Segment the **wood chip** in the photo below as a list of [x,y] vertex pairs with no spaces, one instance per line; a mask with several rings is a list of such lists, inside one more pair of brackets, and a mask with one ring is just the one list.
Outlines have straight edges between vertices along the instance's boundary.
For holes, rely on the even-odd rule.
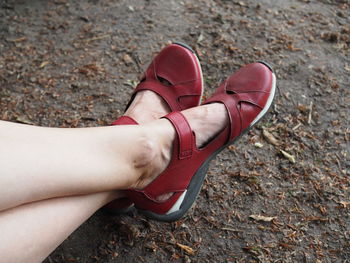
[[280,150],[283,156],[289,160],[290,162],[294,164],[296,161],[295,162],[295,157],[292,155],[282,150]]
[[234,145],[230,145],[229,147],[228,145],[228,149],[232,152],[235,152],[236,151],[236,147]]
[[308,123],[310,126],[312,119],[312,113],[313,103],[311,100],[309,107]]
[[194,255],[195,253],[195,252],[191,247],[178,243],[176,243],[177,246],[182,250],[183,250],[190,255]]
[[275,145],[276,146],[280,145],[279,144],[276,138],[269,132],[265,129],[263,129],[263,135],[266,140],[271,144]]
[[251,215],[248,217],[257,221],[259,221],[270,222],[276,218],[277,217],[270,217],[259,215]]
[[299,127],[303,124],[299,122],[297,125],[292,128],[292,130],[295,130],[299,128]]
[[201,32],[197,40],[197,44],[198,43],[202,42],[204,40],[204,36]]
[[348,201],[339,201],[339,205],[340,203],[344,208],[348,208],[346,207],[350,206],[350,202]]
[[227,227],[223,227],[222,229],[221,227],[221,230],[235,232],[243,232],[243,230],[235,229]]
[[257,142],[253,145],[258,148],[262,148],[263,146],[263,144],[259,142]]
[[43,68],[50,63],[48,62],[50,61],[45,61],[41,63],[39,67],[39,68]]
[[26,41],[28,39],[25,37],[19,37],[21,38],[13,39],[9,39],[6,41],[12,42],[16,42],[14,43]]
[[133,59],[131,58],[129,54],[126,53],[125,55],[124,53],[123,60],[125,63],[126,64],[128,65],[133,63]]

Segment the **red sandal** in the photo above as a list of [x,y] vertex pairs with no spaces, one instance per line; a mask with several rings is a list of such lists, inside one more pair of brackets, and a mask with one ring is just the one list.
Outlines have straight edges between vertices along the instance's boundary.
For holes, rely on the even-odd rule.
[[[225,104],[229,117],[229,122],[226,128],[207,144],[203,148],[197,149],[195,142],[195,136],[189,124],[184,116],[179,112],[173,112],[165,116],[173,125],[177,133],[177,137],[174,141],[173,145],[172,159],[165,171],[161,174],[152,182],[142,190],[127,190],[126,194],[134,203],[137,209],[138,209],[149,217],[161,221],[166,221],[170,222],[180,219],[192,206],[202,186],[208,167],[210,161],[227,146],[235,142],[240,136],[246,132],[258,121],[263,117],[271,105],[274,97],[276,84],[276,78],[270,67],[266,64],[261,62],[247,65],[229,77],[226,81],[221,84],[212,97],[207,100],[205,104],[218,102]],[[157,197],[168,193],[174,193],[171,197],[164,202],[157,201]]]
[[[141,81],[135,89],[129,102],[126,109],[129,107],[137,92],[144,90],[150,90],[156,93],[166,101],[172,111],[179,111],[193,107],[199,106],[203,92],[203,81],[201,67],[198,59],[195,53],[190,47],[185,44],[177,42],[167,46],[155,57],[147,69]],[[105,209],[110,212],[118,214],[128,212],[133,205],[133,203],[128,197],[115,200],[106,205]],[[135,125],[139,123],[127,116],[122,116],[111,125]]]

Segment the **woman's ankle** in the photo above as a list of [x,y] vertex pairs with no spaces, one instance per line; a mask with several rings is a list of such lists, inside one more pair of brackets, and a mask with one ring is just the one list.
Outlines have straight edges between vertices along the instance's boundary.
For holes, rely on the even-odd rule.
[[149,124],[140,126],[142,129],[141,135],[138,139],[137,145],[132,163],[138,177],[132,184],[131,188],[138,189],[142,189],[155,179],[169,164],[171,156],[172,145],[175,134],[171,125],[167,120],[160,119]]
[[146,124],[158,119],[166,114],[171,111],[169,107],[165,101],[158,95],[152,91],[147,90],[143,90],[138,92],[130,105],[124,114],[125,116],[129,116],[135,120],[140,124]]
[[225,128],[229,119],[225,106],[221,103],[213,103],[200,106],[182,111],[182,113],[186,118],[190,124],[191,128],[195,134],[196,141],[196,145],[199,149],[218,134],[221,130]]

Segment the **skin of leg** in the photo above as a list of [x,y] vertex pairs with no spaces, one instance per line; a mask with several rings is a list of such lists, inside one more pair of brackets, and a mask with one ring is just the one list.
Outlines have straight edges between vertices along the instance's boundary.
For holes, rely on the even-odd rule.
[[[0,200],[0,211],[26,203],[56,197],[85,194],[108,191],[118,189],[135,188],[142,189],[164,170],[171,157],[171,147],[175,133],[173,128],[167,120],[162,119],[143,125],[132,125],[92,128],[69,129],[45,128],[0,121],[0,192],[2,196]],[[192,128],[196,133],[196,141],[198,146],[207,140],[223,127],[227,118],[226,110],[222,104],[210,104],[183,111],[184,115],[190,120]]]
[[23,205],[0,212],[0,248],[1,262],[13,263],[32,262],[41,262],[61,243],[97,210],[109,202],[123,195],[118,191],[114,191],[80,196],[56,198],[46,200]]
[[26,203],[56,197],[103,192],[118,189],[125,189],[131,187],[141,177],[146,177],[155,171],[148,169],[147,164],[154,161],[154,148],[159,146],[160,135],[170,128],[163,129],[156,126],[147,128],[136,125],[91,128],[66,129],[62,128],[45,128],[0,121],[0,191],[1,195],[0,204],[0,211]]
[[[0,254],[4,255],[9,258],[5,262],[23,262],[23,258],[28,262],[37,262],[43,260],[53,250],[72,232],[100,207],[112,200],[123,196],[119,191],[118,193],[103,193],[72,197],[56,198],[28,204],[0,212],[0,249]],[[208,128],[215,131],[225,123],[225,110],[220,104],[213,107],[206,106],[182,112],[188,119],[192,119],[191,125],[197,133],[196,141],[198,146],[202,144],[212,136],[214,132],[208,132]],[[174,132],[171,128],[169,133],[167,133],[165,147],[161,149],[162,160],[170,160],[171,144],[174,136]],[[168,121],[164,120],[159,120],[157,126],[151,125],[145,127],[157,134],[157,129],[163,131],[170,127]],[[149,175],[139,180],[139,185],[134,186],[141,188],[153,180]],[[18,251],[26,251],[26,254],[18,255]],[[19,244],[14,240],[24,240]],[[32,239],[36,236],[40,236],[40,239]]]
[[[117,191],[115,192],[108,192],[79,196],[70,196],[50,199],[29,203],[0,212],[0,253],[6,262],[39,262],[43,260],[62,242],[78,227],[98,209],[110,201],[124,196],[122,192]],[[168,107],[165,102],[152,92],[146,91],[141,91],[136,97],[125,114],[135,119],[140,123],[145,123],[150,122],[164,115],[169,111]],[[32,238],[37,236],[41,238]],[[17,253],[21,251],[26,253]],[[21,240],[21,242],[15,241]]]

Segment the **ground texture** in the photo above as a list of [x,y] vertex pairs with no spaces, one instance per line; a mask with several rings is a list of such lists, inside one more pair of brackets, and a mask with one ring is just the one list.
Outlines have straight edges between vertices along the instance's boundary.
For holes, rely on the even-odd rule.
[[274,67],[278,81],[278,93],[272,110],[267,117],[237,143],[224,151],[212,162],[210,171],[195,206],[184,219],[175,223],[159,223],[145,218],[135,212],[122,216],[111,216],[99,211],[50,255],[46,262],[303,262],[349,262],[350,254],[350,106],[350,4],[348,0],[250,0],[244,1],[214,0],[130,0],[71,1],[65,0],[0,0],[0,120],[54,127],[82,127],[108,125],[121,114],[139,77],[154,55],[166,44],[176,40],[187,43],[195,49],[203,66],[207,96],[232,72],[244,64],[259,60],[266,60]]

